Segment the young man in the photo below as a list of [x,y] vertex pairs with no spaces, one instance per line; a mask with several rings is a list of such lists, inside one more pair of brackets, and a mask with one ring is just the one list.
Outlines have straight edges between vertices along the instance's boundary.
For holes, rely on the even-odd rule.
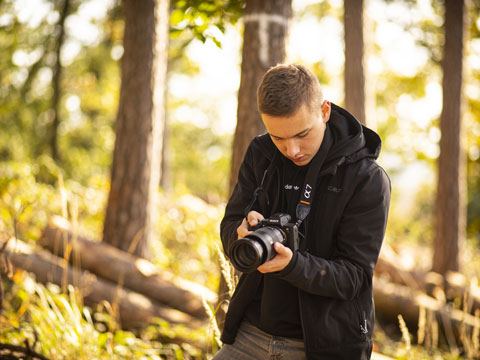
[[221,225],[221,237],[226,255],[230,256],[231,245],[251,232],[247,225],[255,226],[261,220],[279,212],[291,215],[293,223],[299,220],[300,241],[298,249],[275,243],[276,256],[263,264],[255,271],[242,275],[229,305],[222,336],[225,346],[216,354],[215,359],[369,359],[371,355],[374,314],[372,279],[385,231],[390,197],[390,182],[385,172],[375,161],[380,151],[381,141],[378,135],[358,122],[350,113],[324,99],[317,79],[312,72],[300,65],[279,65],[271,68],[264,76],[257,92],[258,108],[268,133],[257,137],[250,144],[239,172],[238,182],[228,203]]

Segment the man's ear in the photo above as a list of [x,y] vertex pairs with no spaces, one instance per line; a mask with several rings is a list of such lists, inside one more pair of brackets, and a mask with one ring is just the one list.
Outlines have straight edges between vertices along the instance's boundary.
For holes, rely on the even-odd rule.
[[322,119],[324,123],[328,122],[330,118],[331,110],[331,105],[330,101],[326,100],[325,99],[321,106],[321,109]]

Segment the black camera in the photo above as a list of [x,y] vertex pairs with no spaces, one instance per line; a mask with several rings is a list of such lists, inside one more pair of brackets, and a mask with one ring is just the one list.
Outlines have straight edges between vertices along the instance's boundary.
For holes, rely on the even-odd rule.
[[257,226],[248,229],[255,230],[244,238],[234,241],[230,249],[230,259],[234,267],[241,272],[248,273],[256,270],[257,267],[270,260],[276,255],[274,248],[274,243],[279,242],[293,250],[298,249],[298,228],[296,224],[290,222],[292,216],[282,213],[276,213],[268,219],[261,220]]

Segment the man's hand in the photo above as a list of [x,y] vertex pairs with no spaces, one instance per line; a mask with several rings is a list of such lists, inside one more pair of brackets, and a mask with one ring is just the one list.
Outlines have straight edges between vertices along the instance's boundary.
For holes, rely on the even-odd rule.
[[[247,219],[244,218],[241,224],[237,229],[238,239],[243,238],[247,235],[252,232],[248,228],[248,224],[252,226],[256,226],[260,221],[264,219],[263,215],[255,211],[250,211],[247,216]],[[247,222],[248,219],[248,223]]]
[[288,265],[291,260],[293,256],[292,250],[278,242],[273,245],[277,254],[273,259],[261,265],[257,270],[262,273],[267,273],[280,271],[284,269]]

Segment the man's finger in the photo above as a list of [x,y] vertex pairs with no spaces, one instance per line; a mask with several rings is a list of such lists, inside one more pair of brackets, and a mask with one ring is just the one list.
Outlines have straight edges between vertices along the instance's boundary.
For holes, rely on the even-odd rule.
[[250,211],[247,216],[248,223],[252,226],[256,226],[258,223],[260,221],[264,219],[263,215],[255,211]]

